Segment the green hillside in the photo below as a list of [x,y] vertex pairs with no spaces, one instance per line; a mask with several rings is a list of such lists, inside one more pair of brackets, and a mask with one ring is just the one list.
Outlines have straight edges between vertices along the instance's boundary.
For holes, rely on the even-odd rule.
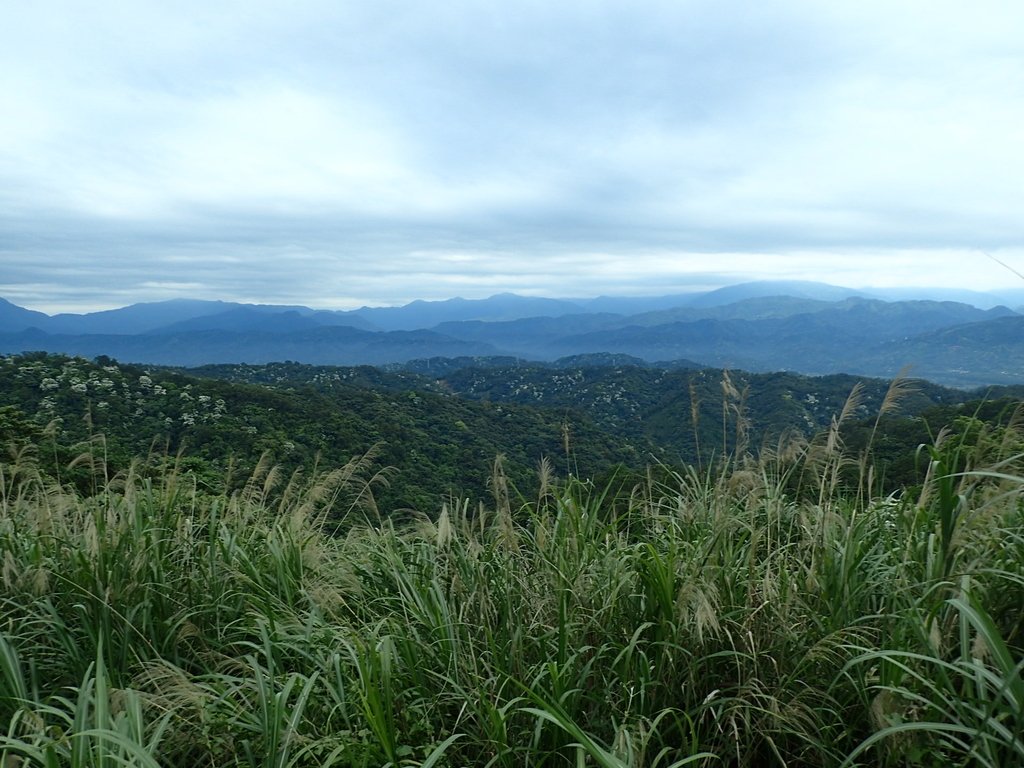
[[[862,450],[873,435],[880,480],[889,491],[922,478],[916,447],[931,440],[940,427],[977,408],[982,394],[949,389],[919,381],[907,382],[895,407],[876,425],[890,382],[846,376],[808,377],[789,373],[753,374],[706,369],[676,370],[626,364],[596,365],[591,361],[545,365],[479,360],[474,365],[434,366],[431,375],[370,367],[309,366],[295,363],[208,366],[188,372],[40,354],[0,358],[0,406],[8,407],[6,421],[47,434],[64,464],[85,450],[102,453],[112,470],[124,469],[133,457],[151,455],[154,466],[175,455],[208,487],[241,482],[264,456],[284,472],[345,463],[372,450],[382,474],[377,496],[388,509],[431,509],[439,496],[489,498],[494,459],[501,454],[509,480],[527,496],[535,490],[532,475],[543,458],[563,472],[599,479],[624,469],[641,474],[651,465],[712,467],[738,450],[756,455],[794,440],[807,440],[828,429],[856,387],[858,396],[844,419],[844,435]],[[983,413],[1006,409],[1010,392],[992,392]]]
[[[891,489],[920,479],[913,460],[918,446],[931,440],[938,428],[965,412],[971,412],[985,395],[946,388],[921,381],[907,382],[895,404],[876,427],[875,421],[891,385],[888,381],[841,375],[810,377],[789,373],[754,374],[707,369],[665,369],[619,361],[602,365],[590,360],[535,364],[519,361],[477,359],[413,364],[414,373],[399,369],[321,367],[284,363],[261,366],[207,366],[190,372],[196,375],[297,391],[307,387],[331,396],[359,387],[376,391],[440,393],[493,407],[533,407],[572,423],[586,424],[644,451],[629,468],[642,469],[652,461],[677,467],[687,464],[714,466],[720,458],[735,453],[737,438],[745,444],[742,448],[755,454],[793,439],[809,439],[830,427],[834,417],[842,413],[855,387],[859,393],[844,422],[844,431],[859,448],[865,448],[870,434],[883,449],[878,458]],[[984,412],[993,413],[998,400],[1005,407],[1008,394],[993,394]],[[608,465],[588,464],[590,471],[598,474]]]
[[[32,356],[3,359],[0,476],[0,765],[13,768],[144,766],[493,768],[739,766],[1010,766],[1024,763],[1024,437],[1020,414],[964,412],[922,454],[927,478],[901,495],[872,493],[873,452],[887,430],[870,430],[863,453],[840,425],[784,452],[739,453],[713,473],[682,467],[628,483],[594,483],[541,463],[526,497],[515,494],[499,466],[484,497],[435,496],[415,515],[369,501],[377,461],[327,462],[297,475],[274,468],[273,460],[231,469],[231,456],[312,454],[318,427],[351,441],[340,451],[357,453],[359,430],[401,425],[406,473],[425,461],[412,439],[447,421],[415,421],[420,408],[469,419],[463,444],[544,440],[545,411],[402,389],[402,376],[367,387],[343,384],[338,370],[314,386],[238,384],[102,362]],[[192,462],[153,460],[148,431],[162,422],[161,441],[196,446]],[[889,389],[881,411],[895,413],[899,384]]]
[[[495,456],[504,455],[506,472],[514,483],[526,483],[542,459],[579,473],[596,474],[616,465],[642,466],[651,448],[598,429],[586,416],[511,404],[480,403],[416,388],[414,379],[404,384],[402,376],[374,373],[375,369],[335,369],[318,381],[309,366],[300,366],[304,381],[273,387],[185,375],[174,371],[75,358],[37,354],[0,358],[0,404],[18,409],[7,418],[21,418],[50,434],[61,452],[70,453],[73,446],[101,453],[114,471],[126,468],[133,457],[151,455],[157,458],[181,454],[198,479],[212,489],[246,478],[264,454],[284,472],[345,463],[374,449],[376,466],[385,471],[388,481],[377,488],[379,502],[391,509],[435,507],[438,497],[486,497]],[[567,467],[566,438],[568,434],[571,463]],[[372,386],[387,379],[388,386]]]

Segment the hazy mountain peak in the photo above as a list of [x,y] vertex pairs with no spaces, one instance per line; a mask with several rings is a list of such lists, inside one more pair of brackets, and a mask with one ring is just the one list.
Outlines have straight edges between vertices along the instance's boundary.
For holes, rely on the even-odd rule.
[[32,327],[40,327],[49,320],[49,316],[43,313],[23,308],[0,297],[0,332],[16,332],[28,329]]
[[687,305],[705,307],[724,305],[751,298],[780,297],[786,296],[796,298],[833,302],[864,295],[861,291],[819,282],[790,280],[786,281],[761,280],[742,283],[723,287],[694,297]]

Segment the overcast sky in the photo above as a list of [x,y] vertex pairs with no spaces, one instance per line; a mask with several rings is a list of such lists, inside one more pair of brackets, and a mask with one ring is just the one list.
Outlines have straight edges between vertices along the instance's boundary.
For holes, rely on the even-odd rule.
[[813,279],[850,286],[941,285],[986,289],[1024,282],[985,253],[1024,273],[1024,3],[1019,0],[673,2],[376,0],[49,2],[0,3],[0,296],[33,309],[79,311],[182,296],[343,308],[511,291],[535,295],[664,294],[766,277]]

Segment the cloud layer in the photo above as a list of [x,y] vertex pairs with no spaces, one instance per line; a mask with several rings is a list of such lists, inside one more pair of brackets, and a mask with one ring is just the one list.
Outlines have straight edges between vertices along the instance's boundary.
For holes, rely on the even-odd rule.
[[1018,134],[1024,119],[1024,6],[1017,2],[714,3],[710,2],[357,2],[119,3],[8,6],[0,12],[0,93],[8,118],[0,122],[0,296],[41,309],[93,308],[181,295],[340,307],[511,291],[548,295],[666,292],[754,277],[825,279],[852,285],[943,284],[980,288],[999,286],[1012,277],[981,250],[1024,269],[1020,213],[1024,206],[1024,157]]

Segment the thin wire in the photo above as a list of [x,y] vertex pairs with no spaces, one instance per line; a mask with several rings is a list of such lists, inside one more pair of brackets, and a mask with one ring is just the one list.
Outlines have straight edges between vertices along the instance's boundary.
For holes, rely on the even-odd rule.
[[982,253],[995,262],[1019,277],[1024,281],[1024,273],[1021,272],[992,255],[986,251],[982,251]]

